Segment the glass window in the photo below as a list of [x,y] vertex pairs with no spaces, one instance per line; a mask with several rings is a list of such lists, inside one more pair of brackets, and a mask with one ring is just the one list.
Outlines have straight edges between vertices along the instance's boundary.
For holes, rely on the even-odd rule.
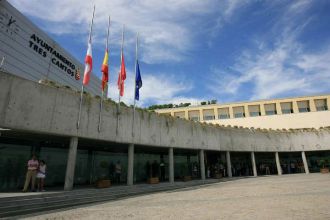
[[317,112],[318,111],[324,111],[328,110],[327,101],[326,99],[316,99],[318,100],[314,100]]
[[240,118],[245,117],[244,108],[244,106],[240,106],[238,107],[233,107],[233,111],[235,119],[236,118]]
[[213,120],[215,119],[214,110],[212,109],[204,109],[203,112],[203,119],[206,120]]
[[174,112],[174,116],[178,118],[185,118],[185,112],[183,111],[179,112]]
[[26,166],[27,162],[31,157],[31,151],[32,147],[30,146],[19,145],[0,143],[0,191],[4,191],[12,189],[22,189],[24,184],[26,172]]
[[265,104],[264,106],[265,110],[265,114],[268,115],[276,115],[277,113],[276,108],[276,104],[274,103],[272,104]]
[[[169,173],[168,172],[169,168],[168,155],[167,153],[156,153],[140,152],[136,152],[134,156],[134,182],[146,182],[148,178],[152,177],[153,175],[159,177],[159,180],[162,181],[167,180],[168,178]],[[165,172],[164,175],[165,175],[163,180],[161,174],[161,172],[160,163],[164,161],[164,168],[163,168]],[[158,173],[152,170],[152,167],[155,161],[159,168]]]
[[188,115],[190,120],[197,121],[201,120],[200,119],[199,117],[200,115],[199,110],[195,110],[191,111],[188,111]]
[[218,118],[221,119],[226,119],[230,118],[229,110],[228,106],[227,108],[219,108],[218,111],[218,115],[219,113]]
[[45,180],[47,186],[63,186],[64,184],[66,169],[67,164],[68,148],[43,147],[42,148],[41,146],[39,159],[45,160],[46,165],[47,167],[47,171],[46,169],[47,176]]
[[310,112],[309,101],[307,100],[305,101],[298,101],[297,103],[299,111],[300,112]]
[[282,114],[289,114],[293,113],[292,102],[283,102],[285,103],[280,103]]
[[260,106],[258,105],[252,105],[248,106],[249,111],[249,115],[252,117],[259,116],[261,115],[260,108]]

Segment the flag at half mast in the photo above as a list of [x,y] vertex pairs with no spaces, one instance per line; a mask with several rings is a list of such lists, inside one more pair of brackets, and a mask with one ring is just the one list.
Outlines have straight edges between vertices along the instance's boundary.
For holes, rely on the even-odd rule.
[[139,63],[137,59],[136,64],[136,72],[135,87],[135,100],[139,100],[139,90],[142,86],[142,80],[140,72]]
[[118,84],[119,93],[121,97],[124,95],[124,82],[126,78],[126,73],[124,57],[123,52],[121,54],[121,64],[120,71],[118,77],[117,86]]
[[102,73],[102,89],[103,93],[106,88],[108,81],[109,77],[108,68],[109,70],[108,65],[108,48],[106,48],[105,54],[103,62],[101,69]]
[[90,77],[92,70],[92,52],[91,37],[88,42],[88,46],[87,53],[85,59],[85,68],[84,73],[83,84],[84,86],[88,85],[90,78]]

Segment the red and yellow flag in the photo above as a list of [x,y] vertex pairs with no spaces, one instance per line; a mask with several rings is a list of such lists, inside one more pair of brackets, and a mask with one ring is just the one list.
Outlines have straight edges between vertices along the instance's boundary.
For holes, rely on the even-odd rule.
[[103,62],[101,69],[102,73],[102,91],[104,91],[107,85],[109,79],[108,66],[108,49],[106,49]]
[[122,51],[121,58],[121,65],[119,74],[117,83],[120,95],[121,96],[125,95],[124,94],[124,82],[126,78],[126,73],[124,57],[123,53]]

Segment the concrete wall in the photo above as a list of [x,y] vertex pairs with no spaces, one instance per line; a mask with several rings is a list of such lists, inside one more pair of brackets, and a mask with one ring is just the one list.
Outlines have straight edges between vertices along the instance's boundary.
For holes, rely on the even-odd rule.
[[4,73],[0,72],[0,127],[27,131],[74,137],[74,136],[109,141],[147,145],[151,146],[199,149],[242,151],[275,151],[330,150],[330,129],[286,131],[268,131],[239,128],[231,128],[202,124],[166,116],[160,116],[155,113],[137,111],[134,126],[135,137],[132,136],[132,122],[133,114],[132,109],[121,107],[121,113],[117,115],[116,105],[108,102],[104,103],[102,126],[101,132],[98,132],[99,104],[101,100],[85,95],[83,101],[80,129],[76,128],[80,94],[65,88],[58,88],[37,83]]

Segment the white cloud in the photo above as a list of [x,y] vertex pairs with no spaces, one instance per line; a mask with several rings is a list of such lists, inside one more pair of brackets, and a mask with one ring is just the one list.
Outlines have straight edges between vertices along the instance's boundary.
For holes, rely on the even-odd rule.
[[121,24],[125,24],[127,32],[126,43],[133,44],[135,33],[139,31],[141,38],[141,45],[144,49],[142,56],[144,62],[151,63],[174,62],[181,61],[186,58],[186,53],[196,45],[194,43],[199,34],[205,34],[205,30],[196,32],[196,29],[203,30],[201,23],[203,16],[211,13],[224,14],[225,18],[231,16],[236,7],[240,1],[196,0],[169,0],[163,1],[145,0],[141,1],[121,0],[98,0],[83,2],[79,0],[62,1],[54,0],[49,0],[45,1],[39,0],[11,0],[10,2],[22,12],[31,16],[41,19],[44,27],[47,31],[56,34],[71,34],[78,35],[82,41],[86,41],[86,36],[89,29],[88,25],[91,18],[93,2],[96,6],[96,11],[94,27],[96,38],[94,43],[103,45],[104,41],[99,39],[105,38],[107,22],[107,17],[111,14],[112,26],[111,24],[110,44],[120,45]]
[[213,93],[218,95],[229,94],[233,96],[240,96],[243,91],[246,92],[246,88],[250,89],[248,96],[253,100],[282,96],[294,95],[324,93],[328,91],[330,80],[330,68],[329,64],[330,50],[330,45],[325,45],[321,51],[315,52],[307,51],[303,43],[297,40],[304,29],[313,19],[303,15],[309,8],[310,1],[302,1],[298,3],[292,3],[273,26],[271,34],[268,34],[266,38],[258,38],[254,39],[255,47],[243,50],[236,63],[229,68],[225,69],[220,69],[216,67],[211,67],[211,72],[216,80],[210,83],[209,88]]
[[[194,103],[200,101],[194,98],[181,96],[177,95],[180,93],[189,91],[193,88],[192,84],[184,80],[182,80],[169,76],[169,74],[142,74],[143,85],[140,91],[140,101],[137,102],[137,106],[144,106],[152,104],[165,104],[170,103],[177,104],[187,102]],[[134,76],[132,72],[127,72],[127,78],[125,81],[125,91],[124,96],[120,99],[128,105],[132,105],[134,101]],[[118,102],[118,90],[116,82],[117,78],[117,75],[110,79],[110,84],[108,94],[109,97],[117,102]]]
[[[41,0],[11,0],[10,2],[21,11],[26,14],[42,19],[44,27],[47,31],[57,34],[70,34],[81,35],[82,40],[85,41],[92,12],[92,5],[95,1],[96,11],[94,26],[95,34],[104,38],[108,19],[106,18],[111,15],[112,24],[111,29],[111,44],[120,44],[120,37],[122,24],[126,24],[127,38],[126,44],[133,43],[134,39],[135,33],[139,31],[141,38],[141,46],[145,49],[142,57],[146,59],[145,62],[152,63],[156,63],[170,61],[181,61],[185,56],[185,52],[192,46],[195,35],[193,31],[194,21],[200,19],[200,16],[205,15],[214,10],[212,6],[215,2],[211,0],[202,1],[196,0],[179,0],[155,1],[147,0],[141,1],[119,0],[96,0],[92,2],[83,2],[79,0],[62,1],[54,0],[43,1]],[[103,44],[104,40],[95,42]]]

